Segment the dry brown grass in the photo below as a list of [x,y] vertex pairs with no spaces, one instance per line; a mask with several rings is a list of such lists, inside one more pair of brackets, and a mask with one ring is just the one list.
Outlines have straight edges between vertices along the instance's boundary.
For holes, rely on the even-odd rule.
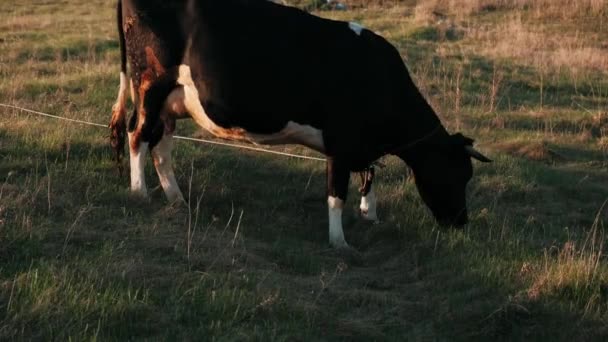
[[513,59],[531,64],[541,68],[549,68],[555,71],[566,70],[577,73],[587,70],[596,71],[603,71],[608,69],[608,49],[597,46],[597,42],[579,33],[559,34],[547,32],[546,28],[525,21],[518,15],[505,20],[502,24],[485,27],[478,27],[467,30],[467,36],[484,44],[481,49],[477,45],[476,50],[486,56],[495,59]]
[[501,9],[518,10],[525,10],[530,12],[535,18],[553,17],[562,18],[569,18],[583,16],[605,16],[608,12],[607,4],[606,0],[497,0],[419,0],[417,6],[416,14],[424,16],[434,12],[448,12],[462,18],[474,14],[486,11],[492,11]]
[[[478,16],[473,8],[466,26],[446,12],[443,24],[421,29],[410,21],[417,0],[394,1],[400,5],[391,8],[320,12],[344,20],[361,20],[367,27],[388,37],[406,55],[416,81],[436,104],[451,130],[473,135],[482,150],[507,141],[489,154],[496,162],[475,166],[476,175],[470,187],[472,224],[464,231],[438,230],[417,194],[413,176],[395,157],[386,160],[377,182],[381,223],[373,226],[358,219],[356,191],[344,213],[350,241],[363,253],[359,261],[326,249],[326,217],[323,166],[183,143],[176,148],[176,169],[182,187],[194,186],[189,208],[166,206],[160,189],[153,191],[150,203],[128,197],[126,177],[118,177],[106,146],[107,132],[18,115],[8,110],[0,120],[1,171],[14,173],[0,180],[0,256],[4,269],[0,284],[0,303],[12,302],[1,317],[0,340],[37,339],[91,340],[90,327],[97,327],[98,339],[171,339],[430,340],[547,339],[600,340],[606,309],[598,310],[598,301],[606,302],[606,268],[603,260],[595,270],[601,250],[589,248],[581,231],[588,228],[600,203],[608,196],[605,163],[598,162],[599,144],[608,152],[608,138],[600,139],[608,122],[605,113],[606,85],[582,78],[576,108],[551,100],[551,70],[546,70],[546,105],[542,111],[526,96],[537,87],[536,66],[528,62],[539,50],[523,51],[517,63],[487,58],[500,36],[490,28],[475,37],[467,36],[468,26],[520,24],[522,45],[543,38],[548,21],[534,23],[529,14],[516,17],[488,9]],[[112,5],[101,0],[60,2],[57,14],[39,13],[40,22],[25,18],[29,10],[40,12],[40,0],[22,6],[25,14],[0,24],[6,30],[6,52],[0,59],[0,93],[4,101],[73,118],[104,122],[116,94],[119,61],[115,32]],[[576,39],[575,25],[555,23],[552,33]],[[602,48],[591,43],[602,39],[586,37],[579,47]],[[446,39],[440,30],[453,25],[458,34]],[[92,9],[106,11],[90,17],[72,15]],[[195,128],[184,121],[179,131],[190,136]],[[587,332],[571,321],[571,316],[590,326]],[[393,3],[370,0],[374,7]],[[568,158],[557,162],[554,150]],[[571,143],[577,133],[584,143]],[[538,42],[540,51],[552,49]],[[562,123],[564,129],[546,129]],[[565,225],[573,235],[563,236]],[[489,119],[494,129],[484,130]],[[597,314],[580,317],[593,309]],[[584,88],[593,83],[594,93]]]
[[606,153],[608,153],[608,137],[603,137],[599,139],[598,144],[599,148]]
[[[592,314],[602,309],[605,304],[602,299],[602,292],[606,290],[607,280],[602,270],[605,266],[602,262],[603,257],[604,234],[601,224],[601,217],[604,207],[598,212],[594,225],[583,242],[567,241],[560,247],[554,246],[545,250],[544,262],[536,265],[524,263],[520,272],[522,276],[531,277],[532,283],[526,293],[527,299],[533,301],[543,298],[560,297],[573,297],[577,300],[584,300],[585,314]],[[579,296],[584,292],[587,296]]]
[[[441,25],[448,21],[453,25],[464,27],[465,37],[474,42],[470,47],[475,50],[469,52],[497,60],[513,60],[537,67],[542,70],[559,72],[565,70],[576,75],[593,72],[608,70],[608,49],[602,34],[595,29],[580,26],[591,19],[600,29],[608,14],[608,0],[582,0],[578,1],[566,0],[450,0],[419,0],[413,12],[414,21],[419,24],[430,25]],[[486,25],[469,25],[472,15],[498,10],[514,10],[497,21]],[[576,19],[575,30],[563,30],[557,31],[547,22],[556,22],[565,19]]]
[[507,141],[494,145],[493,148],[513,156],[535,161],[551,162],[561,160],[565,158],[552,149],[546,141],[524,141],[518,140],[516,141]]

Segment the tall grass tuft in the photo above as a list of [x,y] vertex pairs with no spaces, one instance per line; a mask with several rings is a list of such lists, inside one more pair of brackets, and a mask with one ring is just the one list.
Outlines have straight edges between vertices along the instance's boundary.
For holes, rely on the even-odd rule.
[[[534,301],[546,299],[568,298],[585,308],[585,313],[594,316],[601,315],[606,309],[606,291],[608,287],[608,278],[606,274],[607,266],[602,262],[604,258],[604,247],[605,235],[602,222],[600,219],[604,206],[596,217],[592,228],[587,234],[586,239],[577,241],[571,240],[567,241],[559,248],[555,246],[545,250],[543,262],[532,273],[532,284],[527,291],[528,299]],[[530,264],[524,264],[521,271],[525,273],[530,270]]]

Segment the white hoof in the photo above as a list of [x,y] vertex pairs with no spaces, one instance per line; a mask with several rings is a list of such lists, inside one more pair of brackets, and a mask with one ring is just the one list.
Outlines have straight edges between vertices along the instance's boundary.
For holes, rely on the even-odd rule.
[[131,189],[131,195],[134,197],[142,199],[147,199],[149,198],[148,193],[146,189],[136,188],[138,189]]
[[166,196],[169,203],[186,203],[186,202],[181,192],[176,192],[174,193],[167,193]]
[[379,222],[379,220],[377,214],[374,212],[370,212],[360,208],[360,212],[361,216],[364,220],[370,221],[375,223]]
[[360,211],[362,218],[369,221],[378,222],[377,209],[377,202],[375,194],[373,190],[366,195],[362,197],[360,205]]

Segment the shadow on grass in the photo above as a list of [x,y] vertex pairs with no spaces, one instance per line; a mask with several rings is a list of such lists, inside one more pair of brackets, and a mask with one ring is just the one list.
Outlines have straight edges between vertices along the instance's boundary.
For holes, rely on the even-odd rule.
[[[526,288],[515,274],[523,261],[543,256],[525,236],[513,233],[504,239],[488,239],[487,229],[498,222],[476,220],[466,232],[438,231],[414,192],[412,185],[393,175],[388,175],[389,184],[378,183],[390,198],[405,197],[406,201],[390,204],[381,213],[385,221],[376,227],[360,221],[352,209],[345,210],[347,240],[356,243],[363,255],[361,264],[351,264],[327,248],[324,165],[182,143],[178,143],[176,153],[178,181],[186,194],[192,174],[192,199],[201,197],[201,209],[166,206],[159,190],[153,191],[151,203],[130,198],[125,190],[128,179],[116,177],[108,147],[81,143],[71,145],[71,167],[63,169],[65,151],[58,147],[48,147],[4,131],[0,133],[4,162],[0,163],[0,174],[15,170],[19,173],[6,183],[18,188],[3,194],[0,204],[8,209],[3,213],[2,253],[0,301],[14,308],[1,313],[4,337],[37,337],[23,331],[38,331],[41,337],[91,336],[85,327],[98,324],[97,335],[106,338],[213,336],[228,338],[244,336],[279,339],[299,336],[305,339],[352,340],[419,338],[462,340],[473,338],[541,338],[599,337],[605,335],[598,320],[559,302],[510,301],[510,297]],[[46,168],[39,163],[45,154],[54,178],[51,195],[54,200],[48,213],[43,193]],[[33,296],[48,292],[56,294],[41,311],[33,311]],[[573,176],[563,170],[553,170],[556,181],[542,181],[553,186]],[[45,273],[46,283],[33,283],[32,270]],[[69,275],[84,273],[67,284],[60,279],[67,269]],[[574,321],[580,325],[568,329],[546,329]],[[72,304],[59,299],[70,298],[79,292],[82,303]],[[125,293],[142,290],[145,295],[130,301]],[[157,184],[150,162],[147,175],[152,188]],[[492,189],[481,189],[482,199],[491,200]],[[358,199],[354,191],[346,208],[354,208]],[[107,293],[108,300],[99,302],[92,300],[100,293]],[[382,172],[406,172],[402,166]],[[188,226],[196,230],[195,236],[188,238]],[[142,318],[152,324],[136,323]],[[24,217],[33,222],[23,225]],[[24,283],[13,282],[21,276]]]

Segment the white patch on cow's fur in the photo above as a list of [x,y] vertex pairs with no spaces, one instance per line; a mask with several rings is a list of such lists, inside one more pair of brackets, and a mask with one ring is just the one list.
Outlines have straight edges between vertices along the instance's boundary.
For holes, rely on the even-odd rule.
[[373,189],[365,196],[362,196],[360,206],[361,213],[363,218],[370,221],[378,221],[377,212],[377,201],[375,193]]
[[308,125],[302,125],[293,121],[289,121],[287,125],[280,131],[276,133],[267,135],[254,134],[246,133],[246,139],[255,144],[267,145],[288,144],[300,144],[308,147],[322,153],[325,152],[325,148],[322,133],[322,131]]
[[128,90],[128,83],[129,85],[128,79],[125,73],[121,71],[120,76],[120,86],[116,101],[113,107],[113,113],[112,122],[116,122],[121,121],[124,116],[126,112],[126,102]]
[[357,23],[353,22],[350,22],[349,24],[349,28],[353,31],[358,35],[361,35],[362,32],[365,28],[361,25]]
[[126,98],[128,89],[129,82],[127,76],[124,72],[120,72],[120,87],[118,96],[117,103],[121,103],[123,107],[126,102]]
[[131,99],[134,104],[135,101],[135,91],[134,84],[132,79],[129,80],[130,86],[130,91]]
[[[146,156],[148,149],[148,143],[142,141],[139,145],[137,150],[130,148],[130,162],[131,168],[130,173],[131,177],[131,192],[135,194],[143,197],[147,197],[147,189],[144,170],[145,170]],[[132,139],[132,135],[133,134],[129,133],[129,141],[133,140]]]
[[342,215],[344,203],[341,199],[334,197],[328,196],[329,220],[329,241],[331,246],[335,248],[342,248],[349,247],[345,240],[342,223]]
[[308,125],[302,125],[298,123],[290,121],[281,131],[271,134],[261,134],[251,133],[239,128],[233,128],[227,129],[219,126],[212,121],[206,113],[200,101],[198,91],[192,79],[190,67],[182,64],[179,68],[179,77],[177,83],[182,86],[177,88],[170,94],[165,103],[165,111],[172,113],[177,117],[181,114],[188,113],[198,125],[217,137],[232,140],[245,141],[255,144],[266,145],[289,144],[300,144],[308,147],[323,153],[325,149],[324,143],[322,135],[322,131]]
[[151,152],[156,170],[160,180],[161,185],[169,202],[183,201],[183,196],[177,183],[172,165],[172,158],[171,154],[173,147],[173,135],[164,135],[160,142],[153,148]]

